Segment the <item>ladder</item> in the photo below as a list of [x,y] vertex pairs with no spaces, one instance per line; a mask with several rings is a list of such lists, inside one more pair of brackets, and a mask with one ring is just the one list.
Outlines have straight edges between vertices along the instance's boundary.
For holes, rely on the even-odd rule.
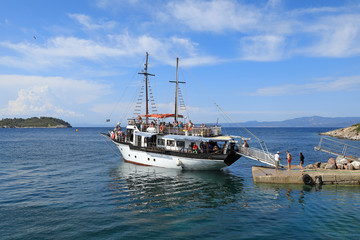
[[354,160],[358,160],[360,156],[360,147],[353,146],[345,143],[328,138],[324,137],[321,137],[320,141],[318,146],[313,148],[316,151],[321,151],[326,152],[333,155],[353,161]]
[[[271,166],[275,166],[275,154],[270,153],[265,151],[264,150],[251,147],[246,148],[239,145],[239,152],[236,153],[250,159],[255,160],[260,162]],[[279,167],[283,167],[280,163],[279,166]]]

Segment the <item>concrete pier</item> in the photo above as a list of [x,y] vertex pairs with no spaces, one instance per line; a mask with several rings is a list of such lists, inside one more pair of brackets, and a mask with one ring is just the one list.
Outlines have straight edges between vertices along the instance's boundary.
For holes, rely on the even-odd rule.
[[258,166],[253,166],[252,169],[253,181],[256,183],[288,184],[300,184],[313,185],[317,184],[330,185],[360,185],[360,170],[333,170],[327,169],[311,170],[307,169],[302,172],[298,166],[292,166],[292,168],[289,172],[287,169],[278,169],[278,172],[276,174],[275,168],[270,167]]

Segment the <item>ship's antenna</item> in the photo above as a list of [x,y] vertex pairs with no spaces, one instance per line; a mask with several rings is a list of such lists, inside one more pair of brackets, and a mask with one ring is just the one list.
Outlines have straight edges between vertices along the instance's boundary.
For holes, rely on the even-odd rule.
[[175,96],[175,119],[174,119],[176,123],[178,120],[178,84],[181,83],[187,83],[185,82],[179,82],[178,79],[178,72],[179,58],[177,58],[176,73],[176,81],[168,81],[172,83],[176,83]]
[[145,79],[145,83],[146,99],[146,114],[145,112],[146,116],[146,124],[148,124],[148,117],[149,113],[148,104],[149,101],[148,96],[148,76],[156,76],[153,74],[151,74],[147,72],[148,66],[148,52],[146,52],[146,63],[144,64],[145,68],[144,66],[144,72],[138,73],[139,74],[143,74],[145,78],[144,81]]

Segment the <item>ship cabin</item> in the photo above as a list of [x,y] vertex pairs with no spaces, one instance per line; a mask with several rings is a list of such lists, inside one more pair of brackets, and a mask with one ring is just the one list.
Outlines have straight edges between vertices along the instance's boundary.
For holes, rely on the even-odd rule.
[[126,131],[121,131],[120,127],[115,128],[112,134],[111,133],[113,140],[131,145],[133,147],[148,151],[156,151],[163,152],[167,151],[197,154],[228,154],[229,150],[237,150],[237,143],[234,139],[235,136],[221,136],[221,126],[208,126],[204,125],[196,126],[191,123],[184,124],[180,121],[175,124],[169,122],[165,124],[164,118],[153,118],[143,122],[141,118],[135,119],[136,118],[128,119]]

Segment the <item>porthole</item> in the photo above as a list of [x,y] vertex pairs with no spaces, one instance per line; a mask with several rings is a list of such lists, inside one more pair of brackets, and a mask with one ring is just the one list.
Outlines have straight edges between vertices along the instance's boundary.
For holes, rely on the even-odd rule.
[[156,160],[157,159],[153,159],[154,163]]
[[150,161],[150,158],[148,158],[148,161]]
[[137,158],[137,156],[134,157]]
[[127,155],[130,157],[130,154]]

